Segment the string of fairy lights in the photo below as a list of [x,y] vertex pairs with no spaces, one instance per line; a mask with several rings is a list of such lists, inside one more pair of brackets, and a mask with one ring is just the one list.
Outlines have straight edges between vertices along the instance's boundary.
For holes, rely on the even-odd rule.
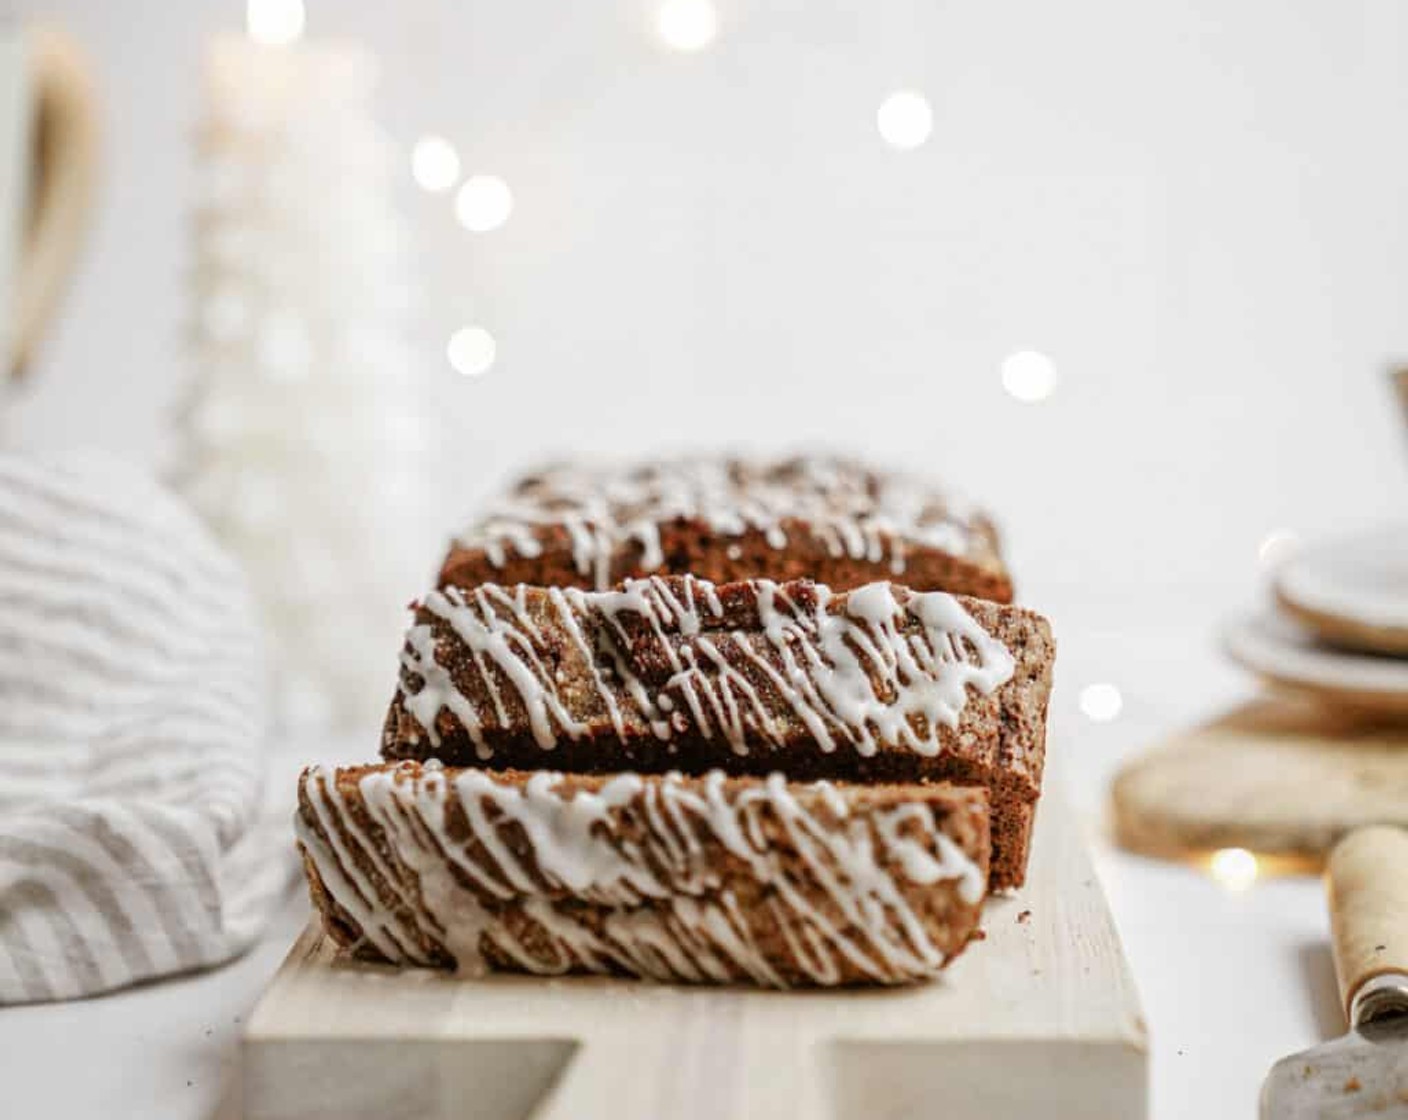
[[[457,147],[443,135],[427,133],[414,142],[411,152],[411,172],[416,183],[429,194],[453,195],[453,211],[460,225],[470,233],[485,234],[501,228],[513,214],[514,202],[511,186],[496,174],[477,172],[464,177],[465,168]],[[715,43],[721,29],[718,11],[712,0],[664,0],[655,8],[653,30],[666,49],[688,53],[703,51]],[[895,89],[882,97],[874,114],[879,139],[896,151],[910,151],[924,146],[934,130],[934,112],[928,97],[916,89]],[[1010,354],[1001,364],[1001,385],[1014,400],[1024,403],[1037,403],[1050,397],[1058,384],[1056,365],[1048,355],[1026,348]],[[453,369],[467,377],[479,377],[492,367],[498,352],[494,335],[483,325],[466,325],[454,330],[446,344],[446,358]]]
[[[514,197],[510,184],[490,170],[468,169],[453,141],[443,135],[426,134],[411,145],[409,168],[414,182],[426,193],[450,198],[455,219],[464,230],[476,236],[491,235],[513,217]],[[663,48],[687,54],[709,49],[721,35],[720,13],[713,0],[660,0],[653,13],[653,32]],[[900,153],[922,148],[930,139],[936,125],[932,103],[921,90],[898,87],[879,99],[874,120],[880,142]],[[1052,357],[1036,349],[1019,349],[1007,355],[999,364],[1000,385],[1009,397],[1023,406],[1048,401],[1059,385],[1058,369]],[[302,38],[306,17],[304,0],[247,0],[247,27],[252,40],[273,47],[288,47]],[[466,324],[455,329],[444,344],[448,366],[466,378],[478,378],[494,367],[499,346],[492,332],[481,324]],[[1245,890],[1257,880],[1261,868],[1255,854],[1239,847],[1215,851],[1207,861],[1207,871],[1222,887],[1235,893]],[[1079,711],[1094,725],[1117,720],[1125,707],[1121,690],[1110,681],[1093,681],[1080,689],[1077,700]],[[1300,546],[1299,536],[1287,528],[1269,530],[1256,547],[1262,569],[1273,569]]]
[[[449,199],[455,220],[469,235],[491,236],[513,218],[515,199],[510,183],[491,169],[470,167],[453,141],[442,134],[424,134],[411,145],[409,169],[416,185],[428,194]],[[719,41],[721,18],[714,0],[661,0],[653,10],[653,35],[664,49],[686,53],[702,52]],[[930,100],[920,89],[898,88],[881,95],[873,116],[879,141],[900,153],[922,148],[932,137],[936,118]],[[1051,357],[1035,349],[1020,349],[1008,355],[1000,364],[1000,385],[1013,400],[1027,405],[1044,401],[1054,393],[1059,378]],[[302,37],[307,19],[303,0],[247,0],[247,27],[253,40],[272,47],[289,47]],[[444,343],[445,358],[452,370],[469,379],[489,373],[498,358],[498,342],[487,325],[469,322],[454,329]],[[1116,685],[1096,681],[1080,692],[1080,709],[1093,722],[1108,722],[1119,716],[1123,701]]]

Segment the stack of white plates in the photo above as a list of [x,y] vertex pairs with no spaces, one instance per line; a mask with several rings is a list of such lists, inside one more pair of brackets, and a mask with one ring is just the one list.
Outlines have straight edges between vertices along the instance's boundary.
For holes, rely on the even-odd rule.
[[1225,647],[1236,660],[1278,686],[1316,694],[1320,698],[1338,705],[1408,716],[1408,528],[1407,524],[1307,546],[1282,565],[1274,575],[1274,607],[1233,620],[1224,630]]

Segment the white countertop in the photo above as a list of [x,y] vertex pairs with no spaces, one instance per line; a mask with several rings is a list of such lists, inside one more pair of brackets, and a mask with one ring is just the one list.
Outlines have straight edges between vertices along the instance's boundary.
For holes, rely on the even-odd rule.
[[[1190,619],[1120,631],[1117,603],[1056,618],[1061,645],[1050,749],[1060,755],[1063,779],[1089,826],[1096,857],[1138,984],[1152,1038],[1151,1116],[1158,1120],[1238,1118],[1253,1116],[1261,1080],[1274,1059],[1341,1031],[1321,885],[1311,878],[1260,881],[1243,893],[1231,893],[1189,867],[1160,863],[1116,851],[1104,836],[1103,807],[1108,778],[1121,757],[1136,752],[1178,727],[1228,706],[1249,691],[1252,684],[1213,653],[1206,608]],[[5,1115],[202,1120],[216,1115],[233,1075],[239,1026],[303,922],[307,903],[296,893],[255,951],[225,968],[84,1002],[8,1009],[0,1013],[0,1065]],[[1111,723],[1092,724],[1076,709],[1080,687],[1097,679],[1115,682],[1124,694],[1124,711]]]

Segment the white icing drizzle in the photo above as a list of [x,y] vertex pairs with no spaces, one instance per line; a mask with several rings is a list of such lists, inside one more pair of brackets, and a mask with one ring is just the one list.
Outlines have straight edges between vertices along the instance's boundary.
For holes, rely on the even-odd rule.
[[[531,558],[542,554],[541,530],[554,525],[566,528],[576,570],[601,590],[610,586],[612,555],[625,546],[638,546],[642,571],[656,571],[665,563],[659,527],[677,518],[699,520],[720,536],[738,536],[750,530],[761,532],[770,547],[781,550],[789,544],[783,522],[805,523],[831,556],[888,564],[894,576],[906,571],[906,548],[933,548],[959,556],[991,556],[993,545],[989,529],[975,509],[935,490],[932,485],[904,474],[873,472],[857,462],[842,457],[808,456],[774,462],[695,457],[660,461],[650,465],[556,464],[521,481],[458,539],[463,547],[482,550],[493,565],[502,566],[510,553]],[[735,560],[742,552],[732,548],[727,555]]]
[[[484,585],[468,591],[457,588],[431,591],[421,600],[425,611],[448,622],[488,686],[500,727],[509,721],[498,677],[506,678],[526,712],[535,741],[546,750],[555,746],[560,732],[575,738],[585,731],[559,695],[555,680],[537,654],[543,642],[525,606],[526,587],[520,586],[512,592],[496,585]],[[433,747],[441,740],[435,723],[440,709],[447,706],[469,734],[481,759],[493,755],[482,731],[483,722],[479,709],[457,688],[448,669],[438,661],[439,651],[429,625],[412,626],[401,661],[404,669],[421,677],[425,685],[413,694],[401,686],[406,708],[428,732]],[[580,631],[569,609],[559,615],[580,640]]]
[[[506,722],[505,684],[525,710],[535,741],[544,748],[591,733],[590,723],[560,694],[558,681],[537,654],[543,640],[528,609],[527,594],[546,595],[553,618],[575,648],[618,736],[641,724],[665,741],[690,728],[707,738],[721,737],[740,756],[761,743],[784,746],[792,719],[800,721],[823,752],[847,745],[867,757],[884,747],[908,749],[931,758],[942,750],[941,728],[957,728],[970,688],[988,696],[1011,678],[1016,666],[1011,653],[945,592],[912,593],[882,581],[851,591],[840,609],[829,609],[832,592],[816,584],[810,601],[773,581],[751,581],[766,647],[709,625],[725,613],[716,590],[707,580],[649,577],[608,592],[506,590],[493,585],[431,592],[423,602],[430,614],[447,621],[484,678],[500,727]],[[438,715],[445,708],[464,726],[482,759],[494,753],[483,729],[485,714],[458,689],[428,626],[420,624],[410,631],[401,686],[404,706],[439,746]],[[664,684],[643,680],[627,656],[632,619],[646,622],[671,671]],[[609,631],[590,644],[582,620],[597,614]],[[610,663],[609,677],[593,654],[603,654]],[[920,623],[919,633],[905,627],[908,618]],[[633,710],[623,712],[620,691]]]
[[[828,611],[829,590],[817,587],[815,608],[804,608],[774,583],[758,582],[758,605],[765,635],[782,664],[780,672],[769,660],[741,646],[753,665],[784,700],[789,710],[808,727],[821,749],[831,752],[842,741],[869,757],[883,745],[903,746],[930,757],[940,751],[939,727],[956,728],[971,685],[986,696],[1010,678],[1016,665],[1010,653],[970,617],[952,596],[938,592],[911,595],[902,607],[889,583],[873,583],[849,593],[844,613]],[[705,734],[720,731],[736,753],[747,753],[750,732],[780,744],[784,736],[754,687],[734,668],[713,641],[703,637],[685,651],[690,665],[677,673],[665,687],[678,687],[689,699],[697,724]],[[902,633],[906,610],[924,625],[923,639]],[[977,657],[968,657],[963,642],[971,643]],[[711,663],[706,669],[693,650]]]
[[[420,891],[410,891],[348,809],[331,769],[312,768],[303,779],[314,820],[297,819],[299,838],[332,898],[353,917],[368,942],[391,961],[426,964],[418,931],[444,946],[466,973],[483,971],[485,939],[524,970],[539,973],[618,970],[659,980],[722,981],[741,979],[782,988],[794,972],[819,985],[836,984],[849,972],[883,984],[930,976],[946,962],[913,904],[945,882],[969,907],[981,902],[986,884],[980,868],[939,827],[929,806],[919,803],[853,810],[839,790],[823,782],[791,786],[777,773],[763,782],[729,785],[718,771],[699,779],[618,774],[593,791],[559,792],[562,775],[543,771],[515,781],[474,769],[429,771],[407,764],[368,771],[357,784],[364,811],[383,833],[392,861],[412,873]],[[765,890],[766,911],[745,912],[705,844],[709,839],[724,847]],[[788,961],[762,951],[755,934],[770,927],[781,930]],[[516,908],[549,936],[522,937],[522,924],[504,920],[504,907]],[[447,808],[460,805],[470,834],[452,836]],[[602,920],[595,926],[564,900],[597,907]],[[782,829],[786,842],[770,844],[763,827],[769,819]],[[628,818],[642,826],[631,841],[619,834]],[[819,801],[827,816],[807,809]],[[510,825],[522,834],[511,843]]]

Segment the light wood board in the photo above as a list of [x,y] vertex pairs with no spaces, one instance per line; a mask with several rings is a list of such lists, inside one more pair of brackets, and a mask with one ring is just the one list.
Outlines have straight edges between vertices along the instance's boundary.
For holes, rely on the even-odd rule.
[[463,980],[428,971],[399,971],[341,959],[315,928],[304,933],[253,1014],[244,1039],[243,1092],[247,1120],[359,1120],[372,1117],[591,1120],[850,1118],[873,1120],[1031,1117],[1136,1120],[1146,1115],[1146,1041],[1139,1005],[1112,921],[1075,821],[1049,791],[1039,813],[1029,884],[1015,896],[988,900],[985,941],[974,943],[939,982],[896,991],[792,992],[675,987],[612,979],[511,977]]
[[1408,726],[1298,698],[1267,696],[1184,733],[1123,767],[1112,789],[1115,833],[1123,847],[1158,855],[1188,858],[1218,848],[1239,847],[1317,865],[1337,840],[1356,827],[1376,823],[1408,824]]

